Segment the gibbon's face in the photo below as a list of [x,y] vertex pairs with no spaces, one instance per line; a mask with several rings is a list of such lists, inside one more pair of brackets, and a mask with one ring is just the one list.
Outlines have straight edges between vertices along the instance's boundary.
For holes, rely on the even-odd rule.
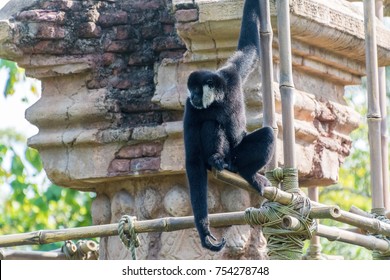
[[220,76],[213,72],[209,71],[196,71],[191,73],[188,79],[187,85],[188,89],[188,95],[191,104],[194,108],[199,109],[203,109],[207,108],[215,101],[220,100],[223,94],[223,82]]

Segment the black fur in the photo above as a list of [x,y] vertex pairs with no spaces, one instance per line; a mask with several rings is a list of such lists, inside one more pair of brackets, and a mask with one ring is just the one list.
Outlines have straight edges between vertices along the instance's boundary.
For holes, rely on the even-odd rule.
[[259,58],[259,0],[245,0],[240,36],[237,51],[221,68],[214,72],[204,70],[191,73],[188,80],[189,97],[186,102],[184,118],[184,138],[186,161],[186,171],[189,184],[191,201],[196,226],[203,246],[213,251],[220,251],[226,243],[225,239],[215,245],[210,239],[217,240],[210,232],[208,218],[207,197],[207,170],[213,168],[220,170],[225,168],[233,172],[237,172],[254,187],[262,195],[264,187],[270,185],[265,177],[257,173],[262,167],[266,165],[272,156],[275,142],[272,128],[265,127],[248,134],[246,130],[246,121],[244,100],[242,85],[252,70],[255,63]]

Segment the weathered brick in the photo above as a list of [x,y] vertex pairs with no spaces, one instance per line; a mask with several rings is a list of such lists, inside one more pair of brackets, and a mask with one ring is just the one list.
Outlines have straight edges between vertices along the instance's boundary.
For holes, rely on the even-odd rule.
[[129,78],[125,78],[119,79],[117,83],[116,83],[114,87],[118,89],[127,89],[131,88],[134,84],[131,80],[130,76]]
[[108,66],[112,64],[116,59],[116,55],[113,53],[104,53],[102,56],[103,65],[106,66]]
[[64,23],[65,19],[65,13],[61,11],[60,12],[43,10],[32,10],[28,11],[24,11],[20,13],[16,16],[16,19],[20,21],[41,22],[55,22],[59,24],[60,24]]
[[61,39],[65,38],[66,33],[66,29],[60,26],[53,25],[52,23],[43,23],[39,24],[37,32],[35,36],[37,37],[35,38],[46,39]]
[[44,9],[59,10],[63,10],[67,11],[68,10],[80,10],[82,7],[82,3],[81,1],[57,0],[53,0],[51,1],[47,1],[42,3],[41,6]]
[[142,157],[143,152],[142,145],[130,145],[132,146],[127,146],[121,149],[118,153],[117,157],[119,158],[123,158],[132,159]]
[[115,40],[123,40],[131,38],[135,38],[135,32],[131,27],[126,25],[121,25],[123,26],[117,26],[113,28],[113,29],[115,33]]
[[165,34],[170,35],[174,33],[175,29],[173,24],[164,24],[162,27],[164,35]]
[[158,142],[159,143],[147,143],[142,145],[142,155],[146,157],[155,157],[160,155],[163,148],[163,146],[162,144]]
[[159,36],[153,40],[153,49],[156,51],[172,50],[176,49],[180,49],[185,48],[185,46],[180,40],[180,39],[175,36],[167,37]]
[[198,19],[198,10],[196,9],[191,9],[187,10],[177,10],[175,14],[175,17],[178,22],[188,22],[197,21]]
[[136,46],[132,45],[130,41],[126,40],[127,41],[107,41],[104,46],[104,50],[107,52],[112,52],[116,53],[125,52],[131,52],[135,50]]
[[180,59],[185,51],[184,49],[180,49],[182,50],[170,51],[162,51],[159,56],[161,60],[162,59],[166,58],[175,59]]
[[109,168],[109,172],[111,173],[120,172],[128,172],[130,169],[130,160],[124,159],[113,159],[111,163]]
[[160,166],[161,159],[158,157],[146,157],[142,158],[132,159],[130,165],[130,169],[133,173],[134,172],[149,170],[159,170]]
[[89,22],[85,23],[81,23],[79,26],[78,31],[78,36],[81,38],[98,38],[102,35],[102,31],[100,27],[98,26],[93,22]]
[[123,11],[118,11],[114,12],[101,14],[100,15],[98,19],[98,23],[102,26],[105,27],[109,27],[117,25],[123,25],[128,23],[128,16],[127,12]]
[[32,49],[30,49],[31,54],[32,53],[39,54],[62,54],[66,53],[67,46],[65,42],[61,40],[62,41],[51,41],[43,40],[32,46]]
[[161,33],[161,25],[158,23],[150,25],[149,25],[145,27],[141,28],[141,34],[144,39],[152,39],[160,35]]
[[136,9],[141,11],[140,12],[147,10],[155,10],[160,8],[164,5],[164,1],[160,0],[147,0],[149,1],[141,0],[135,0],[131,1],[124,1],[124,2],[121,7],[125,10],[132,10]]

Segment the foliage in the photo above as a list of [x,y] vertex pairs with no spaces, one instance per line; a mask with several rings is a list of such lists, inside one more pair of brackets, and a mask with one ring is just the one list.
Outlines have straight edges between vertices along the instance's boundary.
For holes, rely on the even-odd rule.
[[[66,188],[61,188],[51,183],[44,172],[41,160],[37,151],[27,147],[25,137],[13,129],[5,129],[0,131],[0,235],[7,234],[27,232],[45,229],[55,229],[75,227],[91,225],[90,207],[92,198],[90,194]],[[24,70],[18,68],[16,64],[4,60],[0,60],[0,68],[5,67],[8,69],[9,77],[4,95],[7,96],[13,94],[16,82],[25,81]],[[39,247],[39,250],[49,250],[58,248],[62,244],[48,244]],[[36,89],[33,85],[31,89],[33,93]]]
[[[23,68],[18,67],[18,65],[14,62],[2,59],[0,59],[0,69],[4,68],[9,71],[8,72],[8,78],[7,80],[5,89],[3,93],[4,95],[5,96],[14,94],[15,90],[15,84],[18,82],[22,82],[26,80],[25,71]],[[32,93],[37,94],[38,90],[34,84],[32,84],[30,89]]]
[[[364,118],[367,114],[365,79],[363,79],[362,86],[349,87],[346,92],[346,98],[349,105],[355,109],[362,117],[359,127],[351,134],[352,143],[351,154],[340,168],[338,184],[330,187],[324,188],[320,190],[320,202],[329,205],[335,204],[339,205],[342,209],[347,210],[353,205],[358,207],[368,212],[371,210],[370,170],[370,157],[368,145],[368,125]],[[346,259],[371,259],[371,251],[364,248],[339,242],[330,242],[324,239],[321,239],[324,254],[343,256]],[[321,220],[323,224],[345,228],[345,225],[331,220]],[[387,81],[390,81],[389,71],[387,71]],[[387,82],[388,87],[390,82]],[[387,88],[388,93],[390,88]]]
[[[25,232],[46,229],[54,229],[72,227],[86,226],[91,224],[90,208],[91,204],[91,196],[72,189],[61,188],[53,184],[45,177],[40,157],[37,151],[31,148],[24,146],[24,142],[19,141],[24,137],[9,129],[8,131],[0,131],[0,183],[4,192],[7,185],[11,187],[6,197],[0,207],[0,212],[5,214],[0,216],[0,234],[8,234]],[[41,247],[40,250],[44,250],[58,248],[58,244],[49,244]]]

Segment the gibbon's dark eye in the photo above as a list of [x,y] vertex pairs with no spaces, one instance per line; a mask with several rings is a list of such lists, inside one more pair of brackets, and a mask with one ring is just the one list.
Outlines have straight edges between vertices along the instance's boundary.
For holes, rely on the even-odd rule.
[[211,79],[209,80],[207,80],[206,83],[209,87],[211,87],[215,84],[214,83]]

